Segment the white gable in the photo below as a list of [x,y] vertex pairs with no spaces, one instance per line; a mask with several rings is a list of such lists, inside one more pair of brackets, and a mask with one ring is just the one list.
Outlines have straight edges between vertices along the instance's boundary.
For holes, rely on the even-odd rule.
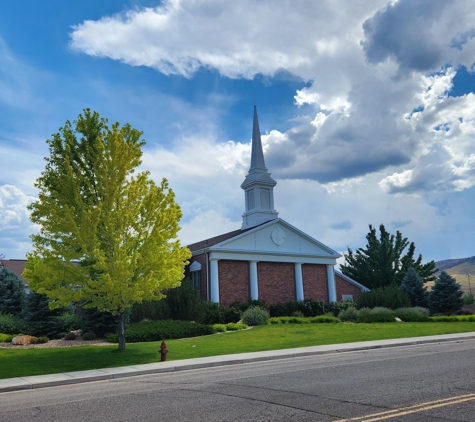
[[297,229],[281,219],[277,219],[230,239],[213,246],[210,250],[219,251],[258,253],[302,255],[307,255],[334,258],[338,258],[339,254],[307,235]]

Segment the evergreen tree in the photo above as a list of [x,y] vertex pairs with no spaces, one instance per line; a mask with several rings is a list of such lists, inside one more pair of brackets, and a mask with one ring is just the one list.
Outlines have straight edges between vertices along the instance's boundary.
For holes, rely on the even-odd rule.
[[34,336],[45,336],[49,338],[61,338],[65,333],[61,331],[62,325],[58,318],[61,314],[62,310],[58,308],[52,310],[49,306],[50,302],[47,296],[43,294],[39,294],[35,292],[31,292],[28,296],[26,302],[26,306],[24,312],[24,321],[27,328],[27,333]]
[[0,313],[18,315],[22,313],[26,298],[24,282],[15,274],[3,266],[0,266]]
[[102,312],[94,308],[84,308],[82,311],[82,329],[86,332],[94,332],[96,336],[103,338],[107,333],[117,333],[117,316],[112,315],[110,312]]
[[376,229],[369,225],[370,231],[366,237],[368,242],[365,248],[358,248],[355,253],[349,247],[347,255],[345,253],[345,264],[340,266],[343,273],[371,289],[395,284],[400,287],[403,278],[411,266],[426,281],[435,280],[434,273],[437,271],[434,260],[422,265],[422,255],[419,255],[417,259],[414,259],[415,249],[415,243],[409,243],[408,238],[403,238],[401,233],[397,230],[396,235],[391,235],[385,228],[383,224],[380,225],[380,237],[377,236]]
[[429,296],[429,306],[432,314],[447,313],[454,313],[461,310],[463,306],[463,298],[462,300],[463,293],[460,286],[453,277],[443,271],[441,272],[432,289]]
[[408,294],[411,300],[412,306],[427,307],[428,305],[428,298],[427,289],[424,285],[424,280],[419,276],[415,270],[411,267],[406,274],[403,279],[400,288]]

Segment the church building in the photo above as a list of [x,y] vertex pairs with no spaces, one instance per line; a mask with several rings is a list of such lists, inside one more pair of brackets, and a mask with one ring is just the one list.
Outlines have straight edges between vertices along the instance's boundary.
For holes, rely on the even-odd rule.
[[274,188],[277,184],[266,168],[261,140],[256,107],[254,107],[251,162],[249,172],[240,187],[244,190],[245,204],[242,225],[240,229],[188,245],[193,255],[185,273],[193,282],[194,287],[199,290],[203,299],[218,303],[226,307],[235,301],[263,300],[268,304],[282,303],[292,299],[296,300],[313,299],[329,302],[347,299],[357,300],[360,294],[368,289],[357,282],[335,270],[336,261],[340,254],[278,217],[278,213],[274,208]]

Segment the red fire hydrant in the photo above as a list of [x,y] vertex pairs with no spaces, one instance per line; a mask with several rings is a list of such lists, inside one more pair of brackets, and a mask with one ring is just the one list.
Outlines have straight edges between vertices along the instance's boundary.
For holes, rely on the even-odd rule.
[[168,352],[167,347],[165,342],[163,341],[161,344],[159,352],[161,356],[161,361],[166,361],[166,356]]

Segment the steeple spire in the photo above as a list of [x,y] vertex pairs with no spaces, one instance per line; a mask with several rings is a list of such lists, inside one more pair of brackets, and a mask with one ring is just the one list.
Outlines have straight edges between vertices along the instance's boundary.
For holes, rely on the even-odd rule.
[[243,220],[242,229],[253,227],[268,221],[278,218],[278,214],[274,209],[273,187],[276,185],[276,181],[272,179],[266,168],[263,151],[259,126],[256,107],[254,104],[254,114],[252,140],[251,155],[251,163],[249,172],[241,186],[245,193],[245,212],[243,215]]
[[257,168],[266,169],[264,158],[262,145],[258,119],[256,106],[254,104],[253,134],[252,132],[252,145],[251,162],[250,171]]

